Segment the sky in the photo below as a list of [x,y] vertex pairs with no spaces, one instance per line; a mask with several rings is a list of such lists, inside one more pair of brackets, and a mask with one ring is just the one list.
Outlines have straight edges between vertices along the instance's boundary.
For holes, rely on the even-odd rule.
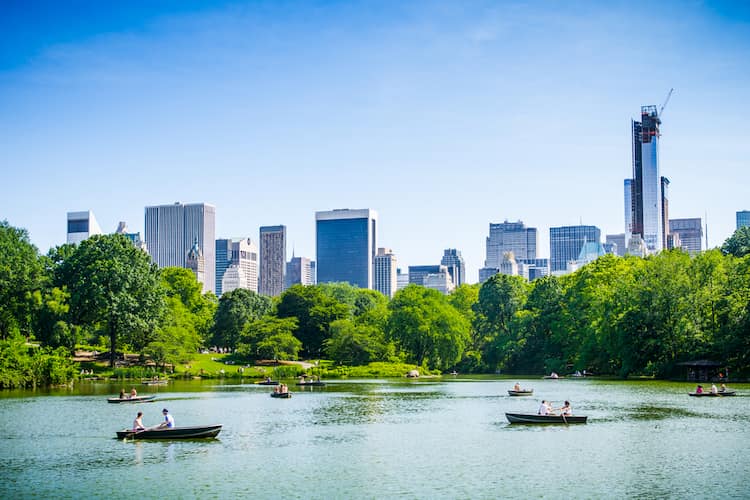
[[342,2],[135,0],[129,2],[4,0],[0,4],[0,219],[27,230],[42,254],[66,240],[66,212],[92,210],[104,232],[113,232],[121,220],[133,231],[144,231],[144,206],[204,202],[216,205],[216,238],[251,237],[257,241],[259,226],[286,224],[289,254],[315,258],[315,212],[340,208],[371,208],[379,213],[378,246],[393,248],[401,267],[439,263],[445,248],[457,248],[465,257],[469,282],[477,282],[490,223],[520,220],[539,231],[539,257],[549,257],[549,227],[583,224],[599,226],[603,235],[624,232],[623,180],[632,176],[630,127],[643,105],[662,105],[671,87],[675,89],[662,113],[660,173],[670,179],[670,218],[700,217],[707,221],[709,247],[719,246],[734,232],[736,211],[750,209],[750,3],[693,1],[352,1]]

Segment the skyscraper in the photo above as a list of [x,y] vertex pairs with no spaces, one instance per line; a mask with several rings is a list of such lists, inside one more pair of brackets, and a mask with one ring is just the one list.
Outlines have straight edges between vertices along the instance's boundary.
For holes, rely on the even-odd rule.
[[103,234],[92,211],[67,212],[67,244],[77,244],[91,236],[97,234]]
[[600,243],[600,229],[594,226],[579,225],[579,226],[550,227],[550,263],[552,272],[566,271],[569,262],[577,260],[585,243],[589,242]]
[[267,226],[260,227],[260,262],[259,293],[264,295],[273,296],[278,296],[283,292],[285,283],[284,277],[286,264],[286,227],[283,225]]
[[375,289],[388,297],[393,297],[397,289],[397,260],[395,255],[390,248],[379,248],[374,259]]
[[700,253],[702,251],[703,231],[701,218],[686,218],[682,219],[672,219],[668,221],[672,232],[680,235],[678,240],[680,248],[692,254]]
[[750,226],[750,211],[745,210],[741,211],[736,211],[736,229],[743,227]]
[[203,292],[215,290],[215,206],[205,203],[183,204],[178,202],[174,204],[145,207],[145,238],[149,253],[156,264],[160,267],[174,266],[179,267],[187,267],[186,261],[188,253],[196,241],[204,260],[204,269]]
[[216,295],[218,296],[230,290],[224,290],[224,273],[234,266],[239,270],[232,272],[232,289],[242,288],[258,292],[258,247],[251,238],[239,238],[237,239],[216,239]]
[[[655,105],[641,106],[641,121],[632,120],[632,151],[633,177],[631,181],[631,197],[630,210],[627,209],[627,193],[626,198],[625,230],[628,235],[639,235],[644,242],[649,253],[657,252],[663,249],[666,238],[667,229],[664,223],[663,208],[665,204],[665,196],[663,192],[664,178],[660,177],[659,164],[659,140],[660,134],[659,127],[661,122]],[[626,189],[628,184],[626,180]]]
[[317,283],[344,282],[363,288],[373,289],[374,259],[377,246],[377,213],[371,209],[338,209],[331,211],[316,212],[316,249]]
[[446,266],[453,282],[454,286],[460,286],[466,282],[465,262],[461,254],[461,252],[455,249],[445,249],[444,254],[441,260],[441,264]]
[[536,228],[527,227],[520,221],[511,223],[506,220],[502,223],[489,223],[489,235],[486,239],[486,254],[485,267],[498,267],[507,252],[513,252],[516,259],[536,259],[537,255],[537,251],[538,237]]
[[287,263],[285,279],[285,289],[286,289],[296,284],[307,285],[311,285],[315,284],[315,262],[308,258],[304,257],[296,257],[293,255],[292,259]]

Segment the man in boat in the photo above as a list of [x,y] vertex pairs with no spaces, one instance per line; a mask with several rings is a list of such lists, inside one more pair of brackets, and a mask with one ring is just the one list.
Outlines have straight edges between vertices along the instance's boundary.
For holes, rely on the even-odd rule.
[[712,384],[710,390],[711,393],[713,394],[717,394],[718,390],[715,384]]
[[549,407],[546,400],[542,400],[542,401],[538,410],[538,415],[540,415],[545,416],[549,414]]
[[160,424],[158,428],[174,428],[175,426],[175,422],[173,417],[169,413],[168,411],[165,407],[162,411],[163,415],[164,415],[165,421]]
[[563,407],[560,408],[560,414],[564,416],[572,416],[572,409],[570,405],[569,401],[565,400]]

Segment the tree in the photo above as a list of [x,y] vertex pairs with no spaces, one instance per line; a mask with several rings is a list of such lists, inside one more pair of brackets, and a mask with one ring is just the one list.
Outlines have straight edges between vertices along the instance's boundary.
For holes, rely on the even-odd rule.
[[190,315],[189,321],[202,342],[210,341],[210,331],[213,324],[218,302],[214,294],[210,292],[202,294],[202,284],[198,282],[194,273],[190,269],[175,267],[167,267],[160,270],[161,282],[166,294],[167,298],[175,298],[184,306],[185,312]]
[[332,285],[317,285],[311,286],[293,285],[281,295],[276,308],[278,318],[285,318],[293,317],[297,319],[298,326],[294,334],[302,343],[303,349],[308,356],[318,356],[322,349],[324,341],[330,336],[329,327],[333,321],[349,317],[351,313],[350,307],[322,291]]
[[327,357],[336,363],[353,366],[366,364],[376,361],[387,361],[393,354],[393,346],[384,337],[382,329],[366,324],[359,324],[349,319],[343,319],[332,322],[330,326],[331,335],[324,343],[325,352]]
[[110,342],[110,365],[114,366],[118,343],[123,342],[142,347],[148,343],[159,324],[164,308],[164,291],[160,284],[158,270],[148,254],[136,247],[123,235],[95,235],[80,243],[72,254],[59,265],[57,276],[58,286],[66,286],[70,296],[70,307],[69,316],[73,323],[99,329],[107,334]]
[[272,302],[271,298],[246,289],[239,288],[221,295],[211,330],[214,345],[231,349],[236,349],[243,331],[249,322],[256,320],[264,316],[271,310]]
[[32,315],[42,284],[43,276],[43,270],[36,248],[30,243],[27,231],[10,226],[7,221],[1,221],[0,226],[0,339],[6,339],[17,332],[27,336],[31,335]]
[[269,315],[262,318],[249,321],[244,328],[238,343],[237,354],[248,359],[270,358],[275,360],[284,359],[296,359],[303,344],[292,334],[297,327],[297,318],[277,318]]
[[741,257],[750,254],[750,226],[744,226],[737,229],[724,243],[721,249],[724,254],[729,254],[737,257]]
[[469,323],[448,301],[446,297],[435,290],[416,285],[410,285],[398,292],[389,304],[390,315],[386,328],[387,338],[394,341],[417,365],[427,364],[430,368],[447,369],[459,362],[469,341]]

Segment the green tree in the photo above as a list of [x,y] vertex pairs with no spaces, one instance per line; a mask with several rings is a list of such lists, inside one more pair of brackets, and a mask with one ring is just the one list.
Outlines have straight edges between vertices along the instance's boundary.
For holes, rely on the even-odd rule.
[[236,349],[243,331],[249,322],[259,319],[270,312],[272,305],[271,298],[256,293],[250,290],[239,288],[223,294],[220,298],[211,329],[213,344],[222,348]]
[[741,257],[750,254],[750,226],[744,226],[737,229],[723,244],[721,249],[724,254],[728,254],[737,257]]
[[59,286],[66,286],[70,296],[70,317],[73,324],[90,326],[106,333],[110,343],[110,365],[114,366],[118,343],[129,343],[137,348],[145,346],[151,338],[159,324],[164,307],[164,291],[160,284],[158,270],[148,254],[137,248],[125,236],[117,235],[95,235],[80,243],[72,254],[59,265],[57,276]]
[[343,319],[332,322],[330,326],[331,335],[324,343],[326,357],[336,363],[353,366],[364,365],[377,361],[388,361],[394,354],[393,345],[386,341],[382,328],[366,324],[361,324],[349,319]]
[[27,231],[10,226],[7,221],[1,221],[0,226],[0,339],[6,339],[18,331],[28,337],[32,332],[32,314],[39,299],[38,295],[41,288],[44,275],[42,266],[36,247],[30,243]]
[[470,339],[470,324],[448,301],[446,297],[435,290],[415,285],[410,285],[398,292],[389,304],[390,315],[386,328],[387,338],[396,342],[399,347],[412,361],[421,366],[426,363],[429,368],[446,369],[456,365],[460,360]]
[[317,285],[311,286],[293,285],[280,296],[276,309],[278,318],[297,318],[298,326],[294,334],[302,343],[304,352],[310,357],[319,356],[322,351],[324,341],[330,336],[329,327],[333,321],[350,317],[351,313],[351,307],[323,291],[332,285]]
[[213,324],[218,302],[214,294],[210,292],[202,294],[202,284],[198,282],[194,273],[190,269],[174,267],[167,267],[160,270],[161,282],[166,294],[167,298],[175,298],[184,306],[185,312],[190,314],[190,321],[201,342],[208,342],[210,338],[210,331]]
[[270,315],[248,322],[244,328],[238,344],[237,354],[247,359],[272,359],[276,362],[280,359],[297,359],[302,344],[293,334],[298,325],[296,318],[279,318]]

